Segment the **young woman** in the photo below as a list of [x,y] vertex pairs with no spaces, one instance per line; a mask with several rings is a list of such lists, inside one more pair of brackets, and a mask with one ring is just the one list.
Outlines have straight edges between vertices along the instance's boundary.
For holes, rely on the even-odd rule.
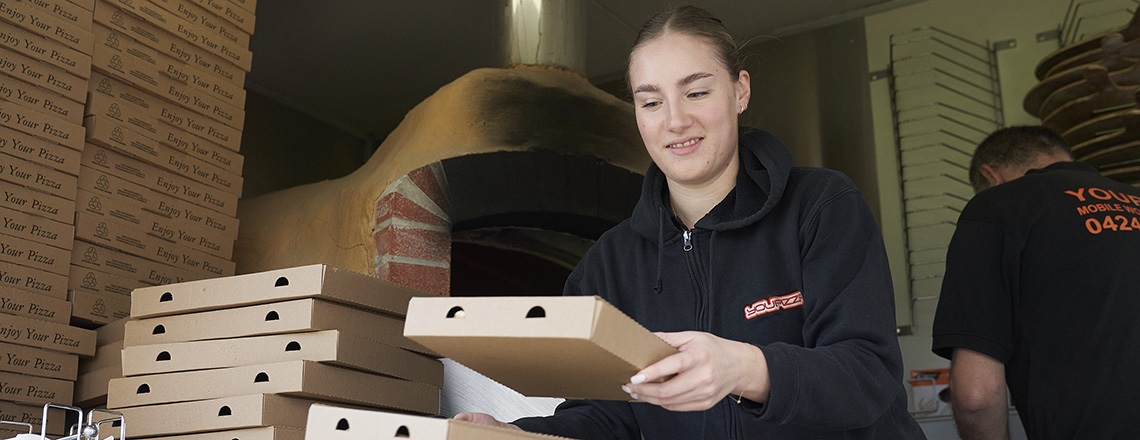
[[[767,132],[739,129],[737,116],[748,107],[751,79],[737,58],[735,44],[719,20],[700,8],[681,7],[659,14],[644,25],[630,55],[628,75],[639,131],[653,163],[646,175],[640,199],[631,218],[603,235],[571,274],[564,289],[567,295],[600,295],[680,350],[677,354],[647,367],[622,388],[637,402],[567,400],[551,417],[519,419],[509,427],[575,438],[666,439],[789,438],[904,439],[925,437],[909,414],[902,379],[902,363],[896,337],[890,274],[879,229],[859,192],[846,177],[834,171],[792,167],[789,150]],[[456,418],[490,424],[501,424],[486,414],[462,414]]]

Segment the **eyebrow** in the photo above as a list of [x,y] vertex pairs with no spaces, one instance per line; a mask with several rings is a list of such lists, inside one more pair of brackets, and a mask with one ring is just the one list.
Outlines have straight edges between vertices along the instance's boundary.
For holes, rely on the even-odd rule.
[[[705,72],[697,72],[687,76],[678,81],[678,86],[685,86],[701,79],[713,76],[711,73]],[[658,92],[659,88],[655,85],[644,84],[639,86],[634,90],[634,94],[646,92]]]

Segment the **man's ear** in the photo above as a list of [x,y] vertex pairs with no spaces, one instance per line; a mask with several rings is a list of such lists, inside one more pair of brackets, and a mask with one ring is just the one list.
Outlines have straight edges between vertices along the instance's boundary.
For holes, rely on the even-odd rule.
[[989,183],[991,188],[1005,182],[1005,180],[1000,172],[992,166],[988,164],[980,164],[979,170],[983,176]]

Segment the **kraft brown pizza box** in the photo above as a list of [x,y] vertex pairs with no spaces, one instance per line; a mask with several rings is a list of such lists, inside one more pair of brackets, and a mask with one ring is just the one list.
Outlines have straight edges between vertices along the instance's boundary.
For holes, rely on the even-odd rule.
[[[300,429],[304,429],[308,409],[315,401],[306,399],[266,394],[255,394],[189,402],[115,409],[123,414],[129,428],[129,438],[138,438],[273,426]],[[177,417],[170,416],[177,413]]]
[[78,291],[73,291],[68,293],[72,306],[72,323],[86,327],[95,327],[129,317],[130,301],[129,297],[116,294],[100,294]]
[[[28,424],[32,425],[32,432],[37,434],[41,433],[41,428],[46,428],[47,433],[55,436],[64,435],[67,431],[66,411],[56,408],[49,408],[47,426],[42,426],[44,407],[36,405],[24,405],[0,400],[0,420]],[[0,431],[11,435],[30,432],[27,428],[18,425],[0,424]]]
[[236,85],[244,85],[246,71],[234,64],[227,58],[223,59],[218,50],[200,47],[173,33],[145,21],[105,1],[99,1],[94,13],[94,21],[130,37],[152,48],[189,64],[193,64],[202,70],[216,75]]
[[77,240],[71,254],[71,264],[101,271],[154,284],[208,278],[203,273],[190,271],[160,263],[83,241]]
[[[27,30],[12,26],[0,27],[0,44],[6,45],[15,51],[38,61],[59,67],[81,78],[88,78],[91,70],[91,56],[71,48],[61,43],[31,32]],[[35,5],[32,1],[27,3]]]
[[57,169],[70,175],[77,176],[79,172],[81,153],[77,150],[65,147],[59,144],[52,142],[14,130],[6,130],[0,136],[0,152]]
[[108,51],[124,57],[131,57],[136,61],[135,68],[149,75],[164,76],[181,84],[192,86],[206,96],[211,96],[238,108],[245,107],[246,93],[242,86],[231,83],[226,79],[208,72],[203,71],[195,66],[169,56],[101,24],[96,24],[93,29],[97,43],[95,51]]
[[0,206],[0,218],[3,222],[1,230],[5,233],[13,236],[61,248],[71,248],[74,237],[74,226],[27,213],[6,208]]
[[202,274],[203,278],[233,275],[235,268],[234,262],[171,242],[134,228],[131,224],[89,215],[81,212],[76,214],[76,237],[81,240],[175,267]]
[[96,329],[97,337],[97,345],[100,347],[117,344],[119,345],[119,351],[121,348],[125,333],[125,324],[130,319],[120,319],[102,326]]
[[[225,39],[218,34],[195,23],[188,22],[162,9],[151,2],[143,0],[104,0],[108,3],[141,19],[216,55],[249,73],[252,66],[252,54],[247,46],[241,47],[233,42]],[[96,22],[100,22],[98,9],[101,5],[97,5]]]
[[250,394],[279,394],[359,405],[364,405],[427,414],[438,414],[440,389],[432,386],[308,361],[292,361],[286,362],[219,369],[129,377],[110,380],[107,405],[110,409],[146,405],[201,400]]
[[129,301],[130,292],[135,288],[149,285],[144,282],[106,273],[101,271],[71,264],[68,277],[68,290],[87,293],[120,296]]
[[406,316],[408,302],[411,298],[430,294],[367,275],[322,264],[316,264],[241,275],[136,289],[132,294],[132,317],[141,318],[213,310],[305,298],[316,298],[345,304],[397,317]]
[[71,3],[79,6],[86,10],[93,11],[95,2],[97,0],[67,0]]
[[[141,185],[127,181],[110,173],[83,166],[79,176],[79,187],[92,193],[112,197],[117,204],[131,204],[160,215],[209,231],[236,238],[239,221],[234,217],[225,215],[204,207],[154,191]],[[72,223],[74,219],[69,219],[66,223]]]
[[252,24],[244,24],[240,27],[235,24],[223,19],[212,11],[208,11],[194,1],[174,0],[151,0],[156,4],[173,14],[182,18],[191,23],[195,23],[214,32],[237,47],[249,48],[250,36],[253,32]]
[[125,376],[131,376],[232,367],[299,360],[313,361],[386,375],[443,388],[443,362],[335,329],[323,331],[252,337],[133,346],[125,347],[122,353],[122,371]]
[[109,366],[104,368],[84,373],[79,375],[75,382],[75,389],[73,398],[75,406],[83,408],[89,408],[105,406],[108,389],[107,385],[110,380],[123,377],[118,366]]
[[74,381],[54,379],[11,373],[0,371],[0,400],[32,405],[42,405],[48,403],[63,405],[68,405],[72,404]]
[[3,194],[3,205],[12,209],[72,225],[74,221],[74,202],[58,196],[36,191],[20,186],[0,183],[0,190]]
[[[173,125],[150,114],[148,110],[131,102],[125,102],[103,93],[90,93],[86,109],[86,115],[111,118],[143,135],[148,137],[176,150],[181,151],[206,163],[214,165],[225,171],[235,175],[240,175],[244,159],[237,151],[239,144],[231,150],[216,144],[213,139],[207,140]],[[236,138],[224,137],[240,142],[240,135]],[[197,119],[186,122],[190,124],[197,124]],[[202,126],[204,132],[211,129]]]
[[306,432],[302,429],[273,426],[262,427],[202,433],[196,434],[180,435],[156,437],[150,437],[151,440],[304,440]]
[[71,304],[67,301],[46,295],[35,293],[6,286],[0,286],[0,313],[20,316],[68,325],[71,313]]
[[[121,339],[104,345],[99,345],[96,350],[96,354],[92,357],[82,359],[78,366],[78,371],[79,375],[90,373],[107,368],[112,367],[118,370],[118,377],[123,377],[122,372],[122,357],[123,343]],[[97,333],[102,329],[96,329]]]
[[403,320],[364,310],[315,299],[299,299],[283,302],[255,305],[229,309],[132,320],[126,323],[125,346],[217,339],[335,329],[358,335],[367,335],[370,339],[409,350],[430,355],[435,353],[402,336]]
[[638,371],[676,352],[671,346],[600,297],[584,296],[580,297],[485,297],[413,298],[410,303],[404,334],[409,338],[527,396],[621,400],[631,399],[621,388]]
[[91,32],[33,6],[29,2],[5,0],[0,3],[0,20],[5,21],[63,44],[82,53],[90,54],[93,46],[93,38]]
[[[119,221],[128,224],[151,235],[229,260],[232,256],[235,238],[221,233],[206,230],[189,223],[150,212],[139,206],[128,203],[120,203],[113,197],[97,194],[81,189],[77,192],[76,212],[85,214],[103,219]],[[133,285],[132,289],[141,285]],[[124,292],[129,295],[130,290]]]
[[0,371],[64,380],[73,381],[78,377],[78,355],[6,343],[0,343]]
[[84,110],[83,104],[67,98],[51,90],[36,86],[7,74],[0,74],[0,98],[22,105],[71,123],[81,124]]
[[66,276],[18,265],[4,264],[0,266],[0,286],[26,291],[65,301],[67,297],[66,290],[68,281]]
[[[124,157],[129,156],[147,164],[143,166],[132,165],[122,174],[125,179],[135,179],[136,183],[151,186],[174,196],[229,215],[236,214],[236,203],[241,191],[242,178],[188,154],[162,144],[137,132],[117,121],[106,117],[91,116],[84,120],[88,143],[85,150],[91,147],[90,143],[111,149]],[[92,155],[102,153],[92,152],[84,155],[84,164],[94,168],[97,164],[107,167],[121,167],[121,159],[114,163],[115,158],[103,158],[102,165]]]
[[94,356],[96,341],[94,331],[47,321],[44,321],[12,315],[5,317],[4,322],[0,324],[0,341],[14,344],[48,349],[85,356]]
[[[228,126],[220,122],[138,88],[133,85],[93,70],[90,87],[92,95],[100,94],[111,97],[114,101],[142,112],[185,132],[220,145],[234,153],[238,152],[240,148],[241,131]],[[189,146],[177,144],[173,147],[186,151]],[[224,164],[219,166],[229,167],[234,165]],[[191,151],[200,156],[200,151]],[[231,158],[231,154],[223,158]],[[217,153],[222,155],[227,153]]]
[[0,47],[0,72],[12,77],[55,92],[78,103],[83,103],[88,87],[88,80],[73,75],[59,67],[43,63],[21,54],[12,51],[5,47]]
[[93,15],[92,10],[66,0],[36,0],[26,2],[39,9],[77,27],[83,29],[88,30],[92,27]]
[[157,72],[147,64],[135,58],[114,52],[100,46],[93,55],[93,71],[100,72],[134,85],[139,89],[171,101],[185,108],[239,130],[244,122],[244,109],[214,97],[212,94],[202,93],[196,87],[185,84]]
[[76,124],[6,101],[0,101],[0,125],[4,126],[54,142],[78,150],[83,149],[84,127]]
[[477,424],[461,421],[370,410],[346,408],[317,404],[310,407],[306,427],[306,440],[369,440],[381,438],[408,438],[420,440],[468,440],[555,439],[563,437],[557,437]]
[[54,169],[5,154],[0,154],[0,181],[22,186],[66,199],[73,200],[76,193],[77,177]]
[[255,15],[251,9],[247,10],[241,7],[237,7],[234,3],[228,0],[189,0],[194,3],[211,12],[218,17],[232,24],[237,26],[246,33],[252,35],[255,28]]
[[251,13],[256,13],[256,6],[257,0],[231,0],[231,3],[242,8],[243,9]]
[[21,265],[28,267],[66,276],[68,272],[67,262],[70,257],[70,251],[40,243],[22,239],[0,233],[0,262],[8,264]]

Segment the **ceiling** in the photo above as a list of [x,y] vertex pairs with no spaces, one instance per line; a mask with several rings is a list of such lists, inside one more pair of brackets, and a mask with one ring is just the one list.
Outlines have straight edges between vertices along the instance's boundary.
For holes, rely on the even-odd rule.
[[[476,68],[504,67],[499,48],[502,0],[321,0],[265,0],[257,3],[256,28],[250,46],[254,54],[252,69],[247,78],[247,89],[308,114],[360,138],[382,140],[414,106],[451,81]],[[785,36],[917,2],[922,0],[697,0],[693,2],[721,18],[738,42],[767,40],[767,36]],[[625,58],[641,23],[670,3],[654,0],[586,0],[587,47],[586,76],[596,84],[624,76]]]

